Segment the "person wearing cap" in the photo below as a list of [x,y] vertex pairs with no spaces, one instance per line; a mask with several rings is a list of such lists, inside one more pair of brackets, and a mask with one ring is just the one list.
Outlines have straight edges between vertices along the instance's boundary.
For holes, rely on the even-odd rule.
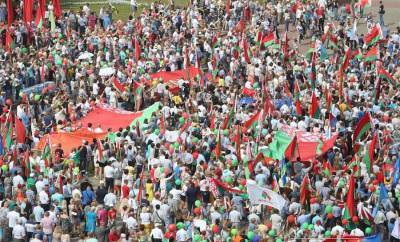
[[155,223],[155,228],[153,228],[150,234],[151,241],[154,242],[162,242],[164,234],[163,233],[161,229],[162,225],[161,223]]

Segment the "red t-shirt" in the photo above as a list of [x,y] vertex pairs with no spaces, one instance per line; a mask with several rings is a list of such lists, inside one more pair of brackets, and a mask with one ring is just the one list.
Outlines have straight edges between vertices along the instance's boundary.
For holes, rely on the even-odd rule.
[[129,196],[130,190],[129,186],[124,184],[121,188],[122,193],[122,197],[124,198],[128,198]]
[[120,237],[119,236],[118,234],[114,232],[110,232],[108,236],[108,238],[110,242],[117,241],[118,241]]

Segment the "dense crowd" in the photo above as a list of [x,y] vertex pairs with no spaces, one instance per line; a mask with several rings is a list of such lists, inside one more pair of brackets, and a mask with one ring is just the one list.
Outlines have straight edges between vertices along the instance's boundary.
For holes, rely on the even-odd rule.
[[[24,2],[14,3],[12,24],[7,22],[9,14],[6,3],[0,3],[1,42],[0,55],[1,106],[0,233],[1,240],[48,242],[77,240],[90,242],[137,241],[327,241],[365,239],[369,241],[400,241],[400,162],[399,69],[400,29],[384,26],[385,7],[381,2],[377,12],[368,7],[368,1],[360,0],[353,4],[339,4],[337,0],[290,1],[286,0],[257,1],[237,0],[220,1],[194,0],[184,6],[154,2],[146,9],[131,0],[132,15],[127,19],[117,20],[118,10],[109,3],[96,12],[87,3],[77,11],[63,9],[62,14],[54,17],[54,1],[48,5],[41,21],[24,22]],[[134,111],[143,110],[158,101],[161,107],[142,123],[111,132],[104,126],[81,126],[79,121],[99,105],[105,103],[113,108]],[[109,132],[105,139],[88,141],[68,153],[61,144],[52,144],[49,150],[38,148],[41,139],[57,132],[72,132],[82,128],[95,133]],[[251,185],[274,192],[274,196],[284,199],[284,204],[255,203],[247,187]],[[315,135],[321,141],[312,157],[304,158],[299,134]],[[185,76],[165,83],[162,78],[151,78],[151,74],[163,71],[171,73],[186,69]],[[285,130],[293,130],[295,138],[283,148],[279,138]],[[22,122],[26,138],[21,142],[17,129]],[[172,142],[167,133],[178,130],[179,137]],[[194,76],[190,71],[193,66],[198,70]]]

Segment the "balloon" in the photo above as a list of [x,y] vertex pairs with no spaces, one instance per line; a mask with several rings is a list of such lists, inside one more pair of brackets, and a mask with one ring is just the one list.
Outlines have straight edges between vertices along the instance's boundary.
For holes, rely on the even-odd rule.
[[255,89],[259,87],[259,86],[258,82],[254,82],[253,87]]
[[324,233],[325,237],[330,237],[331,235],[331,231],[327,230],[329,231],[325,231],[325,235]]
[[200,207],[196,207],[196,209],[195,207],[193,211],[195,215],[199,216],[201,213],[201,208]]
[[34,96],[34,101],[39,101],[41,97],[41,95],[37,94]]
[[168,229],[171,233],[172,232],[176,231],[176,225],[175,224],[172,224],[168,225]]
[[184,226],[185,225],[181,222],[179,222],[178,224],[177,222],[177,227],[178,229],[182,229]]
[[313,230],[314,229],[314,225],[313,224],[309,224],[308,226],[308,230]]
[[165,172],[165,168],[164,167],[160,167],[160,173],[164,173]]
[[252,240],[254,237],[254,232],[253,231],[249,231],[247,234],[247,238],[250,240]]
[[308,227],[308,223],[306,222],[302,224],[302,228],[305,229],[309,228]]
[[229,132],[226,128],[224,131],[223,129],[223,134],[224,136],[228,136],[229,134]]
[[160,130],[159,129],[155,129],[154,133],[157,135],[161,134],[160,133]]
[[3,113],[7,113],[8,112],[8,108],[7,107],[3,107]]
[[311,198],[310,201],[311,204],[313,204],[317,202],[317,199],[315,198]]
[[4,172],[7,172],[8,170],[8,166],[5,164],[3,164],[2,167],[1,167]]
[[175,181],[175,185],[179,186],[180,184],[181,186],[181,181],[182,180],[178,179]]
[[367,235],[368,235],[372,233],[372,228],[371,227],[367,227],[365,231]]
[[278,242],[282,242],[284,241],[280,238],[278,238],[274,241]]
[[289,215],[287,218],[288,223],[291,224],[295,222],[295,218],[294,215]]
[[244,188],[244,186],[240,184],[239,187],[240,190],[243,190]]
[[26,52],[27,54],[27,48],[23,47],[21,50],[21,52],[25,54]]
[[229,184],[233,182],[232,177],[231,176],[227,176],[225,179],[225,182],[229,183]]
[[333,209],[332,206],[328,205],[327,207],[326,205],[325,212],[326,213],[332,213]]
[[238,230],[234,228],[235,229],[231,229],[231,234],[232,236],[236,236],[238,234]]
[[232,166],[236,167],[238,164],[238,163],[237,159],[233,159],[232,162]]
[[339,188],[343,187],[345,184],[343,180],[340,180],[337,185],[338,185]]
[[7,106],[11,106],[13,102],[12,101],[11,99],[7,99],[5,103],[6,103]]
[[201,236],[198,234],[197,233],[194,237],[194,241],[198,242],[201,241]]
[[343,225],[347,225],[348,223],[349,222],[345,219],[343,219],[342,222]]
[[179,122],[181,125],[185,123],[185,119],[182,117],[180,117],[179,120]]
[[185,113],[182,114],[183,118],[188,119],[189,118],[189,114],[185,112]]
[[270,230],[268,233],[269,236],[274,237],[276,234],[275,230]]
[[195,203],[195,205],[197,208],[201,206],[201,201],[200,200],[196,200]]
[[352,218],[352,222],[357,223],[359,222],[359,220],[358,216],[353,216]]
[[246,186],[246,179],[241,179],[240,182],[240,184],[244,186],[245,184]]

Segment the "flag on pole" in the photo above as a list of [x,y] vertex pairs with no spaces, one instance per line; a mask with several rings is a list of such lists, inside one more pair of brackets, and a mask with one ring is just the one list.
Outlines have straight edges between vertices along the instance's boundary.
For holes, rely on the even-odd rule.
[[320,109],[318,100],[315,94],[315,92],[313,92],[312,95],[311,110],[310,114],[312,118],[316,119],[320,119],[321,112]]
[[273,32],[268,33],[270,34],[265,35],[262,39],[262,46],[264,46],[266,48],[274,44],[275,42],[275,36]]
[[349,188],[347,193],[347,197],[343,214],[343,218],[350,220],[355,214],[354,191],[355,193],[355,182],[354,177],[352,174],[349,181]]
[[62,13],[61,7],[60,0],[53,0],[54,14],[57,19],[61,17]]
[[[47,138],[46,143],[46,144],[42,153],[41,159],[45,161],[45,166],[46,168],[50,166],[49,165],[51,157],[51,150],[49,138]],[[80,155],[79,154],[78,151],[76,154]]]
[[218,129],[218,131],[216,141],[215,154],[217,158],[218,160],[221,154],[221,140],[220,129]]
[[368,171],[371,175],[373,171],[374,157],[374,153],[375,147],[377,143],[378,139],[377,133],[375,132],[369,146],[367,147],[366,148],[365,160],[366,164],[367,171]]
[[12,25],[14,16],[14,10],[12,4],[12,0],[7,0],[7,23],[9,28]]
[[304,176],[304,177],[300,187],[300,203],[303,204],[303,205],[307,203],[310,198],[310,181],[308,175]]
[[34,1],[32,0],[24,0],[23,5],[23,19],[26,24],[30,24],[32,20],[33,8]]
[[387,71],[383,68],[379,67],[381,68],[378,68],[378,73],[379,77],[390,82],[394,85],[398,84],[397,83],[396,79]]
[[245,37],[244,37],[242,41],[243,47],[244,52],[243,50],[245,61],[248,63],[250,63],[252,59],[252,54],[251,49],[250,49]]
[[250,201],[252,205],[267,205],[275,208],[281,211],[287,202],[282,196],[275,192],[269,189],[259,186],[252,182],[248,181],[247,182],[247,191],[249,198]]
[[253,115],[248,120],[244,122],[243,127],[243,132],[245,132],[249,129],[257,125],[260,113],[260,111],[258,111]]
[[380,26],[376,25],[370,30],[370,32],[364,36],[364,42],[366,46],[372,46],[381,39],[381,30]]
[[371,120],[370,116],[368,112],[366,112],[362,118],[359,121],[354,131],[353,138],[353,142],[355,142],[361,139],[366,132],[371,128]]
[[140,44],[137,38],[134,39],[135,56],[136,61],[139,61],[140,59],[141,53],[141,49]]
[[370,62],[374,61],[378,59],[378,48],[379,47],[375,46],[373,47],[367,51],[368,52],[363,55],[363,60],[366,62]]
[[5,132],[3,136],[4,141],[3,142],[4,147],[8,150],[11,148],[13,140],[12,141],[13,135],[13,123],[12,116],[11,112],[9,112],[6,123],[6,127]]
[[15,120],[16,138],[18,143],[23,144],[25,143],[26,133],[26,129],[21,120],[16,117]]

